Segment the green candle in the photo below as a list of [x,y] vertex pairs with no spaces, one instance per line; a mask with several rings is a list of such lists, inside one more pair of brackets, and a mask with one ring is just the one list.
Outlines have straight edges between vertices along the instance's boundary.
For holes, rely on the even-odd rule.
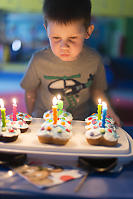
[[58,112],[58,116],[62,114],[63,112],[63,101],[61,100],[61,96],[59,94],[57,97],[58,100],[57,101]]
[[6,109],[4,107],[4,103],[2,99],[0,99],[1,111],[1,117],[2,123],[2,127],[6,127],[6,112],[5,114]]
[[101,120],[101,118],[102,106],[101,99],[98,99],[98,120]]

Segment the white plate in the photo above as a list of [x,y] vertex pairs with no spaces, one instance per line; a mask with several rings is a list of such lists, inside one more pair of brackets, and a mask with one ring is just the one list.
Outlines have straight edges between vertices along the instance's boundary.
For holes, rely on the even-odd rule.
[[7,143],[0,143],[0,151],[13,152],[29,153],[50,154],[60,155],[75,156],[94,156],[99,157],[97,156],[103,157],[107,156],[110,157],[131,156],[132,139],[131,138],[123,129],[119,128],[118,127],[117,131],[120,137],[117,145],[113,147],[97,146],[89,145],[84,136],[85,129],[84,127],[85,123],[80,121],[74,121],[72,122],[73,130],[73,135],[69,142],[64,146],[60,146],[40,143],[37,136],[37,132],[39,131],[40,127],[43,122],[43,119],[39,119],[35,118],[37,119],[33,119],[32,123],[29,126],[29,130],[26,132],[21,134],[15,142]]

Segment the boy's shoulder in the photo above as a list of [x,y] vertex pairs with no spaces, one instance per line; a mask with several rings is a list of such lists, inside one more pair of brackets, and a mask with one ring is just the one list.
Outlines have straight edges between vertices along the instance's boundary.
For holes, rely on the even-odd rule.
[[85,45],[84,48],[84,52],[87,56],[88,58],[92,57],[90,58],[99,59],[97,60],[101,59],[101,56],[96,50]]
[[35,53],[34,51],[33,57],[36,59],[43,59],[49,56],[50,56],[50,50],[49,46],[46,47],[36,51]]

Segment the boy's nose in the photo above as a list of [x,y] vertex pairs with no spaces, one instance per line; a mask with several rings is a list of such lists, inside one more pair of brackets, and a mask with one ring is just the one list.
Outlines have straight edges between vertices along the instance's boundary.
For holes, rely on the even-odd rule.
[[69,45],[67,41],[61,40],[60,45],[61,48],[64,49],[69,48]]

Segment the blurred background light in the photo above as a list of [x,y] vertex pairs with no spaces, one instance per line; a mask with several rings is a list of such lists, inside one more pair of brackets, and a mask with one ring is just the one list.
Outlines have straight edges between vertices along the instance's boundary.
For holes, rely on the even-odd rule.
[[21,41],[19,40],[14,40],[12,44],[12,49],[13,51],[17,51],[20,50],[20,49],[22,45]]

